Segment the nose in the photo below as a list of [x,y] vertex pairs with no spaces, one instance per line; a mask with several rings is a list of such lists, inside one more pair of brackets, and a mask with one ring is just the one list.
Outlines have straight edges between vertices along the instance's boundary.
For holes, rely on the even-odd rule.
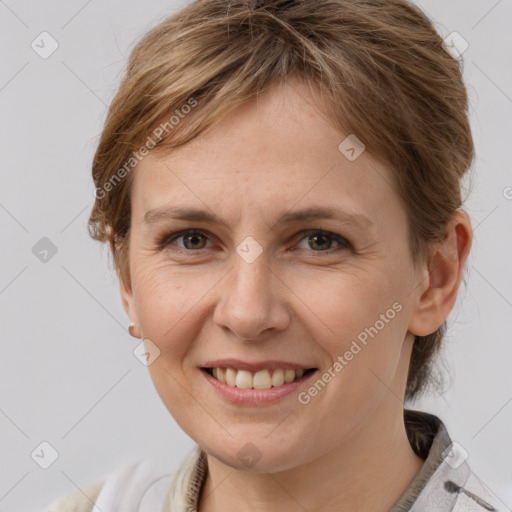
[[254,261],[249,263],[237,255],[233,266],[224,280],[220,293],[222,297],[216,307],[213,318],[215,323],[225,330],[230,331],[232,335],[239,339],[255,341],[265,339],[287,328],[290,320],[290,315],[286,303],[288,289],[270,266],[266,257],[262,254]]

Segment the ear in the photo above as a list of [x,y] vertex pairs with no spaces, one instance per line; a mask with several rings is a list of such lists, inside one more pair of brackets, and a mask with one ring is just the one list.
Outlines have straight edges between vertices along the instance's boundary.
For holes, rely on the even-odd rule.
[[137,313],[135,306],[135,302],[133,294],[132,286],[129,278],[123,277],[120,273],[119,278],[119,283],[122,302],[123,309],[124,309],[129,319],[130,323],[134,324],[133,332],[133,336],[138,338],[142,338],[139,321]]
[[435,248],[428,266],[428,286],[417,299],[417,303],[409,324],[409,332],[418,336],[425,336],[436,331],[448,316],[455,303],[465,263],[469,254],[472,242],[472,230],[470,220],[466,213],[461,210],[456,210],[448,223],[445,238]]

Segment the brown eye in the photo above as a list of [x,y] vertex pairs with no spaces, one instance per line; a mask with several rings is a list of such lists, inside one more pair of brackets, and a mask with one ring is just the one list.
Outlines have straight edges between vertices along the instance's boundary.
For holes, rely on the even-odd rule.
[[[303,247],[298,249],[322,253],[331,253],[346,249],[351,247],[350,242],[340,235],[326,231],[320,230],[308,230],[302,232],[303,236],[300,243],[305,239],[307,243],[307,247]],[[159,249],[174,249],[192,252],[201,250],[207,248],[208,236],[205,232],[200,230],[189,229],[178,232],[168,234],[158,243]],[[173,243],[181,239],[183,240],[181,244]],[[333,242],[338,245],[333,246]]]
[[178,248],[192,251],[196,250],[200,250],[205,248],[208,238],[203,231],[195,230],[185,230],[166,236],[159,244],[161,248],[164,248],[171,245],[175,240],[183,239],[183,245],[177,245]]
[[190,249],[200,249],[204,248],[205,244],[205,239],[201,233],[196,232],[192,232],[192,233],[184,235],[183,238],[185,248]]
[[331,247],[332,239],[331,239],[327,236],[323,234],[317,234],[313,235],[310,235],[308,240],[312,247],[315,248],[315,246],[319,248],[320,249],[328,249]]
[[344,248],[348,248],[350,244],[346,239],[337,234],[319,230],[310,230],[302,233],[306,235],[301,239],[307,241],[308,246],[306,249],[310,248],[315,252],[326,252],[333,247],[333,241],[338,245],[333,249],[340,250]]

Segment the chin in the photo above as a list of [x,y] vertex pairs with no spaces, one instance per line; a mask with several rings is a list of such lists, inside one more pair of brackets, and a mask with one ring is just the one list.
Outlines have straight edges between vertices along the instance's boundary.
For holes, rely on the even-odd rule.
[[257,435],[251,434],[231,438],[226,442],[217,440],[211,443],[197,442],[205,452],[222,463],[236,470],[260,473],[266,472],[273,473],[289,469],[301,463],[296,457],[301,453],[300,443],[291,443],[289,437],[286,446],[281,440],[277,441],[268,439],[269,430],[267,428],[265,433]]

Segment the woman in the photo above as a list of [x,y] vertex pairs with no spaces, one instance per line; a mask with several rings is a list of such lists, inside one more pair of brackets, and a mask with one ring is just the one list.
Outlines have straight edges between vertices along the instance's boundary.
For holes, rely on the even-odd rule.
[[175,475],[160,474],[147,462],[119,470],[83,493],[66,496],[47,510],[205,512],[271,510],[319,512],[337,510],[407,511],[500,510],[492,493],[471,473],[463,447],[453,442],[439,417],[403,407],[427,389],[446,326],[445,320],[453,308],[472,241],[471,221],[461,207],[460,182],[473,161],[474,149],[467,113],[467,97],[459,66],[425,15],[406,0],[306,0],[286,1],[202,0],[193,2],[146,34],[130,55],[126,75],[110,108],[92,166],[97,198],[89,221],[93,238],[110,243],[131,335],[142,340],[141,353],[164,405],[197,446]]

